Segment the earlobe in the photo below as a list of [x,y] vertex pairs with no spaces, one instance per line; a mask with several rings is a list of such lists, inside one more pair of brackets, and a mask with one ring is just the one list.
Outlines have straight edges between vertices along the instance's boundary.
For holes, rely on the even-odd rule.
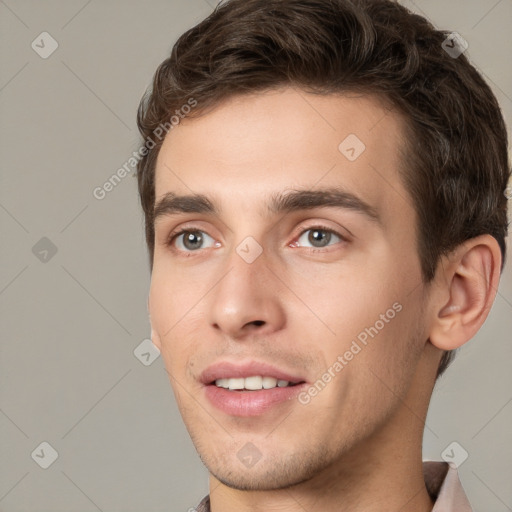
[[434,306],[435,317],[432,322],[429,339],[432,344],[442,350],[453,350],[459,347],[471,339],[481,327],[487,317],[495,298],[499,281],[501,265],[501,252],[497,241],[489,235],[483,235],[467,241],[458,248],[438,266],[439,275],[434,279],[442,284],[437,285],[438,304]]

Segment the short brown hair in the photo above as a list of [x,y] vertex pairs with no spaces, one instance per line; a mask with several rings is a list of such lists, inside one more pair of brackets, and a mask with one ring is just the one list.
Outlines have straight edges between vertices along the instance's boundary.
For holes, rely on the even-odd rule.
[[[194,99],[199,105],[189,116],[196,116],[231,96],[294,85],[317,94],[348,92],[379,95],[405,116],[409,131],[402,179],[415,205],[417,216],[417,246],[425,284],[432,280],[440,258],[468,239],[487,233],[497,240],[505,261],[507,226],[507,200],[505,192],[510,174],[506,127],[497,101],[488,85],[463,54],[454,59],[442,46],[450,32],[435,29],[427,20],[390,0],[229,0],[219,4],[209,17],[183,34],[174,45],[170,56],[157,69],[152,84],[139,105],[137,123],[145,143],[152,139],[153,146],[137,165],[139,193],[145,217],[146,238],[152,271],[154,250],[155,163],[164,138],[155,137],[155,131],[167,122],[174,112]],[[443,353],[437,374],[438,378],[452,361],[454,350]]]

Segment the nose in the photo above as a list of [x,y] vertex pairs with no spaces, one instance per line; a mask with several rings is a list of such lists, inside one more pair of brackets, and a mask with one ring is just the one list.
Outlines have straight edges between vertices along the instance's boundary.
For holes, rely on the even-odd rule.
[[269,266],[269,262],[264,252],[253,261],[249,263],[234,250],[226,264],[224,276],[212,291],[210,311],[210,324],[219,331],[230,339],[242,340],[257,333],[263,336],[283,328],[285,324],[285,313],[283,305],[283,285],[275,276],[274,270]]

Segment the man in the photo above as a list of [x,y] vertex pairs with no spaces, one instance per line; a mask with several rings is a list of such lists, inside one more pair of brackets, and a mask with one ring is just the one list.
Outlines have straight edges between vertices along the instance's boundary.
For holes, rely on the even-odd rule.
[[182,36],[156,72],[152,89],[139,106],[138,123],[147,149],[137,172],[152,274],[148,304],[154,345],[160,349],[182,417],[198,452],[210,475],[210,492],[196,510],[217,512],[266,511],[471,511],[455,467],[441,461],[421,461],[423,428],[435,380],[446,370],[456,350],[473,337],[487,317],[494,299],[504,261],[507,220],[505,189],[510,175],[504,122],[492,92],[459,49],[460,42],[394,2],[373,0],[233,0],[220,4],[208,18]]

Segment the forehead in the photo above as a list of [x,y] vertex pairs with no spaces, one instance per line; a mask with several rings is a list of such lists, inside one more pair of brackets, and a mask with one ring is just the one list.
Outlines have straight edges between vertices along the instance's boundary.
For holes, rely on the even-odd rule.
[[221,207],[248,208],[263,215],[266,209],[266,199],[289,188],[312,190],[332,186],[341,186],[345,190],[356,195],[377,209],[385,208],[386,204],[408,203],[408,196],[399,177],[399,168],[403,163],[402,150],[405,133],[403,118],[395,111],[391,110],[376,97],[357,95],[316,95],[292,88],[230,98],[205,115],[186,119],[168,133],[159,154],[156,167],[155,190],[157,200],[170,191],[183,195],[201,193],[217,198]]

